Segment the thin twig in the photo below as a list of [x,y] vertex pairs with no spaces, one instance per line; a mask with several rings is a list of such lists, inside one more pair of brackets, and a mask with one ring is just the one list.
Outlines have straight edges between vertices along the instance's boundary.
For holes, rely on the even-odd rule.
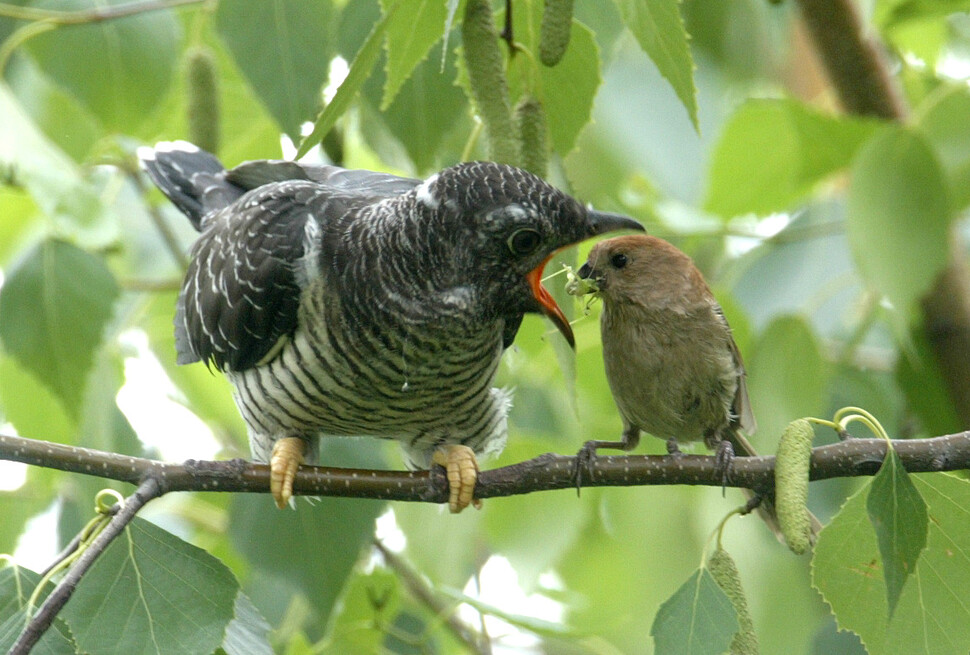
[[51,625],[54,619],[71,597],[82,577],[109,545],[125,528],[144,505],[165,492],[163,485],[153,476],[142,481],[137,490],[125,500],[124,505],[114,516],[102,532],[81,556],[47,598],[42,606],[29,622],[10,651],[8,655],[26,655],[41,638]]
[[122,5],[107,5],[72,11],[63,11],[26,6],[22,6],[0,3],[0,16],[7,18],[50,23],[58,25],[72,25],[101,22],[151,12],[170,9],[188,5],[209,3],[213,0],[146,0]]
[[441,617],[451,632],[473,652],[482,655],[491,655],[490,650],[483,649],[482,641],[477,632],[457,617],[453,603],[445,600],[436,595],[433,590],[405,560],[390,550],[379,539],[373,539],[374,546],[381,554],[387,566],[393,570],[411,594],[420,602],[426,606],[437,616]]

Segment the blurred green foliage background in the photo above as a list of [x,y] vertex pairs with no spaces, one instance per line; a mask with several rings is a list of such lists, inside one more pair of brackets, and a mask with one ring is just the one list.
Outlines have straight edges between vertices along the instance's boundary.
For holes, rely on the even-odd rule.
[[[865,4],[871,26],[882,39],[915,118],[907,127],[840,115],[792,1],[578,2],[569,49],[560,66],[545,68],[534,58],[542,2],[513,0],[517,52],[506,67],[512,103],[526,92],[538,96],[548,115],[551,181],[598,208],[628,213],[696,258],[724,308],[746,361],[759,430],[752,442],[769,454],[788,421],[857,404],[876,414],[893,437],[936,436],[962,428],[925,337],[917,303],[946,263],[951,238],[970,199],[970,17],[966,3],[881,0]],[[200,47],[215,61],[219,155],[226,164],[292,155],[305,123],[313,121],[378,24],[384,31],[373,69],[352,68],[347,82],[360,85],[313,159],[419,177],[487,150],[469,102],[458,29],[461,3],[376,0],[210,0],[103,21],[44,22],[45,11],[112,11],[124,3],[14,1],[0,6],[0,344],[0,425],[23,436],[141,456],[174,456],[165,441],[139,434],[136,413],[169,398],[191,411],[212,434],[178,449],[179,457],[247,456],[246,437],[225,380],[199,366],[174,366],[173,305],[193,231],[186,221],[137,175],[134,149],[161,140],[189,138],[187,58]],[[449,609],[475,595],[506,621],[486,624],[496,652],[651,653],[650,627],[658,608],[697,567],[716,523],[743,499],[739,492],[705,488],[649,487],[549,492],[486,501],[483,511],[451,516],[436,506],[325,498],[281,514],[266,496],[179,493],[150,505],[143,516],[223,560],[272,629],[238,652],[339,653],[459,653],[468,648],[372,549],[376,518],[383,516],[381,534]],[[575,379],[558,366],[548,323],[529,316],[503,366],[500,383],[516,388],[509,445],[490,468],[552,451],[572,455],[587,438],[614,439],[621,429],[602,368],[595,303],[588,312],[577,303]],[[855,636],[841,632],[810,579],[809,558],[792,556],[754,517],[730,521],[723,542],[737,562],[764,653],[863,653]],[[21,485],[0,493],[0,552],[14,552],[32,517],[44,514],[62,545],[88,520],[93,496],[106,482],[32,467]],[[327,465],[400,468],[396,444],[340,439],[321,458]],[[135,361],[157,361],[163,374],[123,413],[115,400]],[[833,516],[860,480],[813,483],[809,504],[824,521]],[[651,35],[673,54],[665,65],[650,48]],[[663,442],[648,438],[638,452],[663,453]],[[481,629],[468,605],[458,616]],[[816,444],[836,440],[820,430]]]

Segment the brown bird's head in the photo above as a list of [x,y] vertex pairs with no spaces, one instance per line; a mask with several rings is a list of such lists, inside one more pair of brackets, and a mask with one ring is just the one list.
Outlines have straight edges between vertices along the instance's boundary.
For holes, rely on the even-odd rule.
[[630,235],[612,238],[600,242],[590,251],[587,261],[577,272],[580,277],[591,281],[595,286],[593,293],[600,295],[606,304],[637,305],[660,307],[686,302],[690,303],[705,300],[710,297],[710,291],[700,272],[688,256],[669,243],[656,237],[645,235]]
[[640,224],[629,217],[591,210],[573,198],[524,170],[489,162],[470,162],[445,169],[415,189],[415,197],[433,216],[444,223],[439,231],[455,244],[452,252],[462,258],[461,269],[472,273],[491,313],[505,316],[516,328],[524,312],[541,313],[549,317],[572,346],[575,340],[568,321],[555,301],[541,283],[544,266],[558,251],[588,238],[616,230],[644,230]]

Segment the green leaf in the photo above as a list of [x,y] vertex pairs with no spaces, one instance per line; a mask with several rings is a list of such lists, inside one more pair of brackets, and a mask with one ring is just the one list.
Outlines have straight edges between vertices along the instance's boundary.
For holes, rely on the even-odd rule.
[[870,653],[880,652],[885,645],[885,625],[888,618],[888,606],[886,600],[886,589],[880,578],[880,562],[876,537],[866,511],[866,501],[871,483],[871,479],[846,501],[840,510],[820,533],[814,549],[812,562],[813,584],[821,593],[835,615],[839,628],[852,630],[862,637]]
[[892,617],[908,576],[915,571],[920,554],[926,545],[927,523],[926,504],[915,487],[895,450],[891,446],[878,474],[873,479],[867,499],[867,512],[877,535],[887,591],[890,618]]
[[934,150],[949,183],[949,188],[953,198],[954,210],[964,209],[970,202],[970,121],[965,120],[970,113],[970,92],[963,84],[946,89],[944,93],[933,96],[927,107],[921,110],[918,126]]
[[[27,604],[30,596],[40,579],[40,575],[27,569],[14,565],[8,565],[0,569],[0,652],[9,652],[24,628],[27,620]],[[78,651],[67,626],[60,617],[56,617],[53,624],[41,638],[31,651],[32,655],[74,655]]]
[[111,316],[114,301],[119,293],[116,282],[102,260],[67,243],[53,239],[40,243],[9,275],[0,291],[0,315],[4,316],[0,332],[5,349],[60,397],[71,415],[78,416],[88,373],[96,350],[100,344],[104,327]]
[[[104,125],[79,98],[47,76],[33,59],[24,57],[11,60],[7,77],[11,89],[36,127],[53,143],[76,162],[83,162],[97,141],[109,134]],[[151,133],[145,124],[138,132]]]
[[301,141],[297,154],[298,159],[323,140],[338,118],[343,115],[368,77],[380,54],[384,36],[399,4],[395,4],[373,28],[351,64],[347,75],[330,102],[315,120],[312,132]]
[[[0,214],[5,218],[0,223],[0,267],[4,266],[11,254],[16,252],[20,240],[26,233],[37,212],[36,205],[29,195],[23,190],[0,185]],[[0,173],[4,172],[0,167]]]
[[336,611],[331,614],[327,627],[327,653],[379,653],[386,633],[379,628],[378,618],[385,620],[395,616],[401,604],[401,586],[397,576],[385,569],[378,568],[368,573],[356,572],[348,581],[339,598]]
[[871,481],[847,500],[840,511],[822,531],[815,548],[812,565],[813,583],[833,610],[840,628],[859,634],[871,655],[914,654],[963,655],[970,650],[970,609],[966,602],[966,591],[970,586],[970,499],[970,483],[949,474],[921,474],[912,476],[916,488],[926,503],[930,519],[926,547],[900,596],[895,612],[890,620],[885,585],[880,574],[882,562],[877,539],[867,514],[866,501]]
[[[19,434],[31,438],[41,438],[49,441],[72,444],[76,442],[77,420],[66,411],[64,402],[24,367],[11,357],[4,356],[0,358],[0,404],[3,408],[5,417],[16,429]],[[0,335],[4,328],[0,324]],[[0,287],[0,299],[3,294]]]
[[[335,498],[316,498],[311,502],[297,497],[296,510],[278,510],[267,494],[238,494],[233,499],[229,517],[230,536],[235,547],[250,560],[253,567],[276,578],[282,578],[302,591],[317,610],[320,626],[324,625],[363,548],[372,538],[375,521],[385,507],[385,502],[371,500]],[[319,461],[329,466],[352,465],[359,468],[381,468],[381,461],[375,454],[381,444],[375,440],[341,439],[323,439]],[[320,548],[322,556],[309,556],[310,550]],[[257,604],[262,600],[253,596]]]
[[[516,89],[529,89],[536,86],[532,93],[539,98],[545,111],[551,148],[562,156],[567,155],[574,147],[581,131],[590,122],[594,99],[602,80],[600,74],[600,53],[592,30],[573,20],[569,45],[563,58],[555,67],[539,66],[535,68],[524,66],[529,60],[522,58],[523,64],[511,66],[508,72],[513,104],[518,96]],[[529,11],[520,10],[513,13],[515,36],[530,52],[538,53],[543,2],[534,0],[526,6]],[[535,84],[533,77],[538,72],[539,84]]]
[[[403,85],[409,78],[414,70],[426,57],[433,44],[441,38],[447,16],[447,6],[440,0],[382,0],[381,5],[385,13],[395,10],[393,18],[388,23],[386,37],[386,78],[383,96],[380,105],[381,111],[388,110]],[[425,120],[433,114],[429,113],[425,116]]]
[[931,520],[927,543],[914,574],[904,590],[890,625],[886,653],[922,653],[962,655],[970,651],[970,607],[966,602],[970,579],[970,482],[949,474],[922,474],[913,476],[916,486],[926,503]]
[[727,123],[713,153],[705,209],[726,218],[749,213],[766,214],[787,209],[809,194],[816,185],[828,176],[849,165],[858,149],[881,126],[878,121],[822,114],[792,100],[755,100],[742,105]]
[[160,654],[209,655],[221,644],[227,626],[232,619],[239,584],[226,566],[209,554],[145,520],[136,518],[98,559],[82,580],[62,615],[72,630],[80,648],[93,653]]
[[268,633],[272,628],[259,612],[247,595],[238,591],[234,606],[234,616],[227,626],[221,649],[228,655],[272,655],[273,651],[268,638]]
[[818,415],[823,409],[823,395],[829,375],[816,338],[810,326],[803,319],[791,316],[783,316],[772,321],[764,331],[755,346],[753,356],[748,359],[748,388],[758,425],[756,445],[762,444],[765,451],[772,451],[785,427],[793,417]]
[[330,26],[335,19],[330,2],[305,2],[298,0],[275,0],[253,3],[246,0],[224,0],[218,3],[216,22],[218,33],[229,48],[237,64],[263,103],[285,132],[295,140],[300,137],[300,126],[318,111],[321,104],[322,90],[328,75],[332,49]]
[[[158,98],[166,96],[177,64],[177,50],[181,35],[179,24],[172,11],[143,12],[120,20],[108,20],[62,27],[30,39],[25,46],[45,73],[80,100],[108,129],[131,134],[157,106]],[[47,4],[63,11],[91,9],[88,0],[58,0]],[[101,6],[126,4],[128,0],[107,0]]]
[[684,106],[695,128],[698,129],[696,90],[693,76],[694,64],[688,44],[688,37],[679,8],[679,0],[614,0],[627,27],[633,34],[640,45],[657,67],[661,74],[671,85]]
[[949,226],[952,214],[948,199],[947,183],[932,151],[922,136],[906,128],[887,128],[876,135],[863,147],[854,164],[848,198],[847,236],[854,259],[862,277],[889,300],[895,309],[897,331],[904,330],[914,303],[927,290],[947,262]]
[[0,85],[0,167],[14,170],[17,180],[28,191],[40,210],[53,219],[61,233],[74,235],[92,245],[101,245],[115,238],[115,219],[110,220],[105,208],[97,194],[82,176],[80,168],[42,134],[5,85]]
[[[426,60],[417,65],[386,111],[378,115],[376,108],[381,102],[380,74],[375,73],[363,88],[362,94],[371,110],[362,115],[362,129],[367,133],[367,137],[373,139],[376,128],[371,121],[381,121],[406,150],[418,171],[426,171],[437,165],[441,160],[440,151],[457,129],[457,124],[466,114],[467,105],[463,92],[452,83],[455,73],[454,59],[448,62],[444,73],[439,71],[439,65],[436,61]],[[434,116],[434,120],[429,120],[428,116]]]
[[705,654],[718,655],[726,651],[739,627],[736,611],[727,595],[716,583],[706,567],[696,571],[659,609],[649,633],[654,637],[656,652],[672,655],[682,654],[697,655]]

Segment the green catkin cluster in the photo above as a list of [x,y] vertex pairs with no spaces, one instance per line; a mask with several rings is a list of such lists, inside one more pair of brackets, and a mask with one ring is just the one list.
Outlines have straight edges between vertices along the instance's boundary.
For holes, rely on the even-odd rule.
[[781,529],[789,548],[796,554],[801,554],[809,550],[811,534],[811,519],[807,504],[810,462],[814,429],[807,419],[798,419],[788,424],[783,433],[778,446],[775,469],[775,492],[776,509]]
[[738,570],[731,556],[719,546],[716,551],[711,555],[707,563],[708,569],[715,581],[728,597],[736,611],[739,625],[739,629],[732,640],[729,651],[730,655],[757,655],[759,651],[759,646],[752,619],[743,590]]
[[193,47],[187,52],[186,59],[187,105],[187,117],[189,137],[190,141],[207,151],[214,153],[218,152],[220,134],[220,113],[217,70],[213,55],[207,47]]
[[487,134],[490,158],[499,163],[517,164],[518,147],[513,128],[504,57],[501,51],[489,0],[467,0],[462,27],[462,36],[465,61],[472,93]]
[[540,100],[529,94],[525,94],[518,102],[513,113],[515,126],[519,139],[520,150],[519,165],[523,168],[542,178],[547,177],[548,165],[547,128],[544,110]]
[[572,24],[573,6],[573,0],[544,0],[544,9],[540,29],[540,38],[539,49],[540,59],[544,65],[551,67],[557,65],[563,57],[569,42]]

